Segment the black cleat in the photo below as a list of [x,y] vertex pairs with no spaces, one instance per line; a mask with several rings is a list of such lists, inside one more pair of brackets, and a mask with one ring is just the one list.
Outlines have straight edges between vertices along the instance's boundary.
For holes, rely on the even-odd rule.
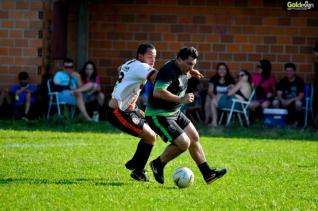
[[132,178],[138,181],[142,181],[147,182],[149,181],[149,178],[145,171],[146,170],[139,171],[141,170],[133,170],[131,174],[130,175]]
[[210,173],[210,174],[204,176],[204,180],[205,180],[207,184],[210,184],[216,180],[220,178],[226,174],[227,170],[224,168],[225,169],[218,170],[212,169]]
[[164,179],[163,168],[159,168],[156,166],[154,161],[151,161],[150,164],[150,166],[156,181],[161,184],[165,183],[164,182]]
[[136,166],[135,168],[135,162],[134,164],[133,160],[128,160],[130,161],[126,162],[125,167],[130,170],[135,170]]

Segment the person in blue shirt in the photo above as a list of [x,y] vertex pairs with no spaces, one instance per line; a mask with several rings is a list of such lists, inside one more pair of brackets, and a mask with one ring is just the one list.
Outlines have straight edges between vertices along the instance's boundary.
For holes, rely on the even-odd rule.
[[8,90],[1,93],[0,102],[0,107],[4,102],[6,100],[8,104],[12,106],[15,115],[19,114],[18,113],[18,107],[23,107],[23,113],[21,117],[23,119],[27,120],[29,115],[30,109],[35,103],[35,93],[37,90],[37,86],[29,83],[29,74],[26,72],[20,72],[18,75],[19,84],[11,86]]
[[53,90],[54,91],[58,92],[58,95],[60,102],[64,102],[68,104],[75,105],[77,105],[78,108],[81,113],[87,121],[93,121],[91,117],[88,115],[82,93],[78,93],[74,92],[74,90],[82,85],[82,81],[79,73],[74,70],[74,64],[72,59],[71,59],[66,58],[63,63],[64,67],[64,69],[62,70],[58,70],[53,77],[53,81],[54,85]]

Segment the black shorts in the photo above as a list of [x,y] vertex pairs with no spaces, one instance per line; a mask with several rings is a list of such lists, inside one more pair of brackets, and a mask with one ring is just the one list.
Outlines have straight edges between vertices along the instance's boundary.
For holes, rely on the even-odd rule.
[[179,111],[176,115],[170,116],[146,116],[146,120],[149,126],[166,142],[168,141],[171,142],[184,132],[183,130],[189,125],[191,121],[186,117],[184,113],[180,112]]
[[125,111],[123,111],[117,108],[115,109],[107,106],[107,113],[108,121],[114,126],[122,131],[134,136],[139,137],[139,136],[143,131],[143,127],[145,122],[145,118],[143,112],[139,109],[138,108]]

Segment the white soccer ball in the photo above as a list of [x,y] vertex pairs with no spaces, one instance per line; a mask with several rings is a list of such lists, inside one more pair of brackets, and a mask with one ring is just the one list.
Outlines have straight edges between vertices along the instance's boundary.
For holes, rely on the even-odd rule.
[[188,187],[192,185],[194,181],[194,175],[190,168],[184,167],[183,167],[181,168],[176,169],[173,175],[173,180],[176,185],[180,188],[184,188]]

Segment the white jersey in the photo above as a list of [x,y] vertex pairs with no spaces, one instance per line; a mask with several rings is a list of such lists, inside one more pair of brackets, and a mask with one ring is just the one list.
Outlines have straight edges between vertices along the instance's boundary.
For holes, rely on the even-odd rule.
[[138,97],[141,90],[142,85],[144,84],[147,79],[148,74],[152,71],[152,67],[145,63],[140,62],[139,60],[134,59],[127,62],[121,66],[120,75],[112,93],[112,97],[118,101],[119,108],[124,111],[134,105]]

